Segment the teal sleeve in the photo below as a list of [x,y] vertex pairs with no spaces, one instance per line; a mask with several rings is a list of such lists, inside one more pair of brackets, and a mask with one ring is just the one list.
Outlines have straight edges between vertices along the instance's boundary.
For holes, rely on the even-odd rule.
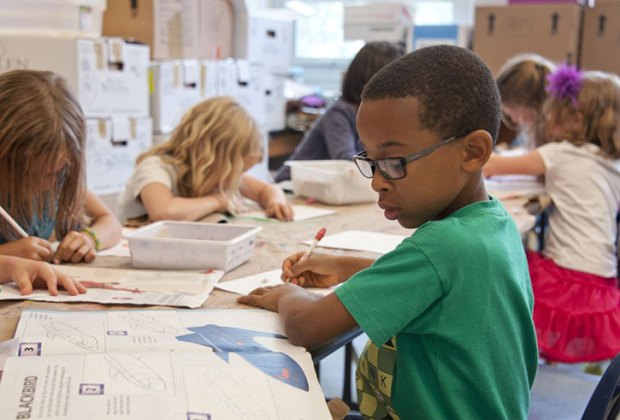
[[444,289],[436,269],[422,250],[408,238],[394,250],[378,259],[371,267],[358,273],[337,289],[335,293],[360,326],[375,344],[380,345],[406,328],[411,331],[415,331],[416,327],[425,328],[424,322],[415,326],[417,318],[429,318],[422,315],[444,296]]

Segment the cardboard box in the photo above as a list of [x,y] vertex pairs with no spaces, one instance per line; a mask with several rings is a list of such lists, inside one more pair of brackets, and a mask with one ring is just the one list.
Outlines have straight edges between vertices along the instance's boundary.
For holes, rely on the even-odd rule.
[[593,8],[585,10],[581,50],[581,66],[587,70],[598,70],[612,72],[620,75],[620,0],[616,6],[611,5],[597,6]]
[[154,132],[159,134],[172,132],[186,111],[191,107],[202,100],[201,73],[201,64],[196,60],[154,62],[151,66],[151,115],[153,119]]
[[138,2],[125,0],[112,0],[103,17],[103,34],[109,36],[117,36],[134,39],[147,44],[151,47],[151,58],[156,59],[178,59],[182,58],[201,59],[213,59],[223,57],[231,57],[233,53],[233,44],[234,8],[232,0],[142,0]]
[[428,46],[443,44],[458,46],[466,48],[470,46],[471,27],[464,25],[415,25],[413,31],[413,50]]
[[34,35],[57,36],[100,37],[102,32],[102,20],[104,11],[106,7],[106,0],[88,0],[70,1],[48,0],[0,0],[0,31],[23,35],[27,34]]
[[105,38],[96,40],[84,39],[40,37],[36,36],[7,36],[0,33],[0,72],[18,69],[50,70],[65,78],[75,93],[86,117],[106,117],[112,115],[121,115],[135,117],[149,117],[148,75],[149,55],[147,46],[127,43],[117,38]]
[[114,118],[87,119],[86,164],[87,184],[89,189],[98,194],[109,194],[121,192],[132,173],[138,155],[152,146],[152,120],[148,118],[134,118],[112,117]]
[[414,24],[409,11],[408,7],[403,4],[397,3],[389,3],[385,4],[372,4],[360,6],[345,6],[344,13],[344,40],[387,41],[396,42],[403,41],[407,30]]
[[581,22],[583,7],[571,4],[555,4],[551,5],[517,5],[501,7],[476,7],[476,14],[473,45],[473,49],[486,63],[495,75],[508,59],[519,53],[532,52],[537,53],[555,62],[569,61],[573,63],[578,63],[578,58]]
[[[294,51],[294,19],[275,14],[264,13],[259,15],[254,15],[247,18],[247,26],[237,28],[235,34],[235,58],[248,60],[252,64],[264,66],[267,71],[278,74],[288,74],[292,62]],[[242,25],[243,20],[236,20],[237,25]]]

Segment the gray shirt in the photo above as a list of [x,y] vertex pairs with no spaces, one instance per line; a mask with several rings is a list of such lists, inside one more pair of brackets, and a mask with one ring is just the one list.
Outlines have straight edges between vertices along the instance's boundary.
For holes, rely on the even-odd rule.
[[[354,154],[359,153],[362,149],[356,127],[356,106],[342,100],[337,100],[318,120],[304,137],[289,158],[289,160],[310,160],[351,159]],[[276,182],[290,179],[290,168],[285,165],[280,168],[275,177]]]

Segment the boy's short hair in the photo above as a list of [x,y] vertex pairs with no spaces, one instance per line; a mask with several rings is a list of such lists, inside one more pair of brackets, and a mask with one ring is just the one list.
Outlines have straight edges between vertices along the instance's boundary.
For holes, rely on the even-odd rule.
[[443,138],[464,134],[480,129],[488,131],[495,142],[499,129],[501,110],[501,102],[496,83],[490,70],[476,54],[464,48],[445,45],[439,45],[419,49],[389,64],[377,73],[366,86],[362,95],[362,101],[396,98],[416,97],[420,102],[421,108],[419,119],[422,128],[433,130]]

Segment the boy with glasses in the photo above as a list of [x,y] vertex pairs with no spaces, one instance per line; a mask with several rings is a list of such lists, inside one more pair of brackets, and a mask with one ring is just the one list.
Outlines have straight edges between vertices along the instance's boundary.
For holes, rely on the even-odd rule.
[[[499,126],[500,102],[493,76],[481,60],[468,50],[449,46],[434,46],[415,51],[383,68],[365,87],[356,122],[365,151],[354,158],[362,174],[370,178],[386,217],[416,231],[394,250],[375,261],[352,257],[315,254],[301,262],[302,252],[285,259],[282,274],[292,282],[275,288],[259,288],[238,301],[280,312],[289,339],[296,344],[312,347],[359,325],[370,337],[359,363],[357,373],[358,399],[363,416],[373,418],[527,418],[529,395],[537,367],[537,345],[531,317],[533,301],[525,254],[517,228],[501,203],[487,195],[481,171],[491,152]],[[307,292],[301,287],[327,287],[344,282],[332,295],[320,297]]]

